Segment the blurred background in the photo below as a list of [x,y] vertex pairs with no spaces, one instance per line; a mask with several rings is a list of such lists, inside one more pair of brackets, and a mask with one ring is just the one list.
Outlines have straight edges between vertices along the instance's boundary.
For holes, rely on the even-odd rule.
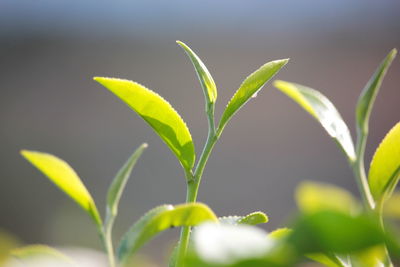
[[[400,1],[259,1],[253,0],[205,1],[52,1],[48,0],[28,1],[0,0],[0,229],[15,236],[23,243],[44,243],[57,246],[101,247],[92,223],[80,209],[18,154],[22,148],[49,152],[63,158],[74,167],[92,194],[100,210],[104,207],[107,188],[117,171],[134,149],[146,141],[149,147],[137,164],[122,200],[115,231],[117,239],[136,220],[150,208],[163,203],[182,203],[185,199],[185,180],[179,164],[174,156],[150,128],[126,106],[104,88],[92,80],[92,76],[110,76],[135,80],[163,95],[177,110],[189,126],[199,155],[207,134],[207,122],[204,112],[203,94],[191,63],[175,40],[183,40],[203,59],[218,85],[217,115],[218,119],[226,104],[245,77],[267,61],[288,57],[292,60],[275,78],[301,83],[319,90],[331,99],[347,122],[354,136],[354,107],[360,92],[375,69],[391,48],[400,46]],[[319,124],[292,101],[269,84],[240,111],[226,128],[207,165],[200,190],[199,200],[211,206],[218,215],[242,215],[257,210],[265,211],[271,219],[263,228],[270,230],[286,224],[296,209],[293,192],[301,180],[312,180],[326,182],[345,187],[358,195],[356,185],[343,155]],[[388,73],[374,108],[366,157],[367,166],[375,148],[388,130],[399,120],[400,61],[398,57]],[[159,262],[165,262],[168,254],[179,234],[178,230],[171,230],[147,245],[141,252]]]

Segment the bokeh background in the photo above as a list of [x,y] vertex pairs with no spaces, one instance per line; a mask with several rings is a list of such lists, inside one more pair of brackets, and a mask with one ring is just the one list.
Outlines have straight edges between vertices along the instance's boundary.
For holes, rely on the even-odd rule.
[[[163,203],[182,203],[185,198],[185,179],[176,158],[146,124],[114,96],[92,80],[92,76],[111,76],[135,80],[160,93],[177,109],[189,126],[199,153],[205,140],[207,128],[202,91],[190,62],[174,40],[182,40],[192,47],[208,66],[218,86],[217,118],[244,78],[267,61],[288,57],[292,59],[276,78],[301,83],[317,89],[329,97],[339,110],[354,134],[354,106],[361,90],[380,62],[392,47],[400,48],[400,1],[263,1],[249,0],[211,1],[98,1],[54,1],[48,0],[28,1],[0,0],[0,228],[16,236],[24,243],[44,243],[52,245],[100,248],[96,232],[87,216],[19,155],[19,150],[25,148],[53,153],[69,162],[77,171],[91,192],[100,209],[104,207],[107,188],[115,174],[133,150],[144,141],[150,146],[136,166],[122,201],[114,236],[119,236],[148,209]],[[198,199],[211,206],[218,215],[244,214],[261,209],[269,214],[270,222],[263,227],[270,230],[285,224],[296,209],[293,194],[297,184],[303,180],[323,181],[345,187],[357,194],[356,186],[343,155],[319,124],[288,98],[269,84],[238,113],[227,127],[206,168]],[[400,119],[400,62],[397,58],[388,74],[374,108],[366,157],[368,163],[375,148],[386,132]],[[158,262],[163,262],[178,236],[178,230],[170,230],[141,250]]]

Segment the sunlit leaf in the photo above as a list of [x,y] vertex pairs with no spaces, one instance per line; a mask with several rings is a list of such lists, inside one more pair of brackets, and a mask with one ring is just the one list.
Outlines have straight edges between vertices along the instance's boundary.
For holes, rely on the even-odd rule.
[[161,138],[169,147],[177,157],[184,168],[188,171],[192,169],[195,159],[195,150],[191,135],[185,123],[180,116],[169,103],[158,94],[135,82],[123,79],[99,77],[93,78],[112,92],[128,105],[132,109],[150,125]]
[[307,213],[311,213],[323,210],[331,210],[341,212],[348,214],[353,214],[360,209],[358,202],[354,198],[351,193],[339,187],[332,185],[321,183],[311,182],[303,182],[297,187],[296,194],[296,199],[299,209],[303,212]]
[[102,223],[96,206],[90,194],[74,170],[64,161],[59,158],[47,153],[45,153],[34,151],[22,150],[21,153],[27,160],[37,168],[79,205],[90,215],[97,225],[101,225]]
[[269,222],[268,221],[268,216],[264,213],[260,211],[256,211],[258,212],[253,212],[245,216],[228,216],[220,217],[218,218],[221,223],[226,224],[235,225],[240,224],[255,225],[265,223]]
[[380,202],[390,196],[397,184],[400,177],[400,121],[389,131],[377,149],[371,162],[369,173],[369,183],[371,192],[376,200]]
[[268,234],[268,237],[274,239],[280,239],[285,238],[291,233],[292,229],[288,228],[279,228],[273,231]]
[[331,255],[319,253],[315,253],[313,254],[307,254],[306,256],[311,259],[328,267],[348,267],[334,255],[331,254]]
[[131,174],[131,172],[136,163],[138,159],[146,148],[147,148],[147,144],[142,144],[130,157],[119,171],[115,177],[112,183],[109,188],[107,198],[107,210],[111,216],[115,217],[117,213],[119,201],[121,197],[122,193]]
[[42,258],[45,260],[54,260],[64,264],[68,264],[68,266],[73,266],[77,267],[78,266],[74,261],[64,254],[58,250],[54,248],[44,245],[29,245],[19,248],[13,249],[10,253],[10,255],[21,260],[27,260],[38,257]]
[[368,130],[369,119],[373,105],[381,85],[384,77],[387,71],[395,57],[397,53],[397,49],[392,49],[383,61],[372,76],[363,90],[358,101],[356,111],[356,117],[357,127],[360,133],[367,134]]
[[216,216],[208,206],[200,203],[189,203],[175,206],[169,205],[161,206],[153,209],[146,214],[133,225],[124,236],[122,239],[118,249],[118,257],[121,262],[125,261],[144,244],[159,233],[169,228],[185,226],[194,226],[207,221],[212,221],[217,222],[218,220]]
[[315,90],[298,84],[281,81],[275,81],[273,85],[291,98],[321,123],[330,136],[336,140],[351,162],[355,161],[355,154],[353,142],[348,128],[339,113],[331,102],[323,95],[319,92]]
[[399,191],[395,191],[385,202],[383,212],[384,216],[395,219],[400,220],[400,193]]
[[382,245],[378,245],[361,251],[356,253],[352,253],[352,267],[377,267],[386,266],[382,263],[384,263],[386,255],[385,248],[386,247]]
[[176,41],[185,51],[189,57],[193,64],[196,71],[202,87],[206,100],[208,104],[212,104],[216,102],[217,96],[217,89],[214,81],[211,75],[205,65],[201,60],[187,45],[180,41]]
[[262,66],[257,70],[248,76],[243,82],[239,88],[229,102],[221,118],[218,129],[218,133],[220,134],[227,123],[230,119],[250,98],[254,97],[263,86],[288,62],[288,59],[282,59],[269,62]]
[[302,254],[313,253],[349,253],[360,250],[380,244],[384,243],[384,236],[381,230],[377,219],[371,216],[364,215],[352,216],[340,212],[330,211],[321,211],[312,214],[306,215],[300,218],[293,228],[293,230],[288,238],[288,242]]

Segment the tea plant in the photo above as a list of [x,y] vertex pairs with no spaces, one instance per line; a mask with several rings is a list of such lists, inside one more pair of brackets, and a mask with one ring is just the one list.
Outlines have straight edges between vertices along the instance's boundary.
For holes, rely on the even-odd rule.
[[[146,243],[159,233],[171,227],[182,227],[180,239],[171,256],[170,266],[214,266],[218,267],[237,266],[292,266],[307,258],[328,266],[393,266],[393,262],[400,259],[400,243],[393,227],[385,227],[384,215],[399,215],[400,198],[391,198],[400,176],[400,123],[396,124],[383,140],[375,153],[367,176],[364,164],[364,152],[368,134],[369,118],[373,104],[385,74],[396,54],[396,50],[391,51],[364,88],[356,107],[357,129],[357,141],[355,147],[347,126],[332,103],[318,91],[297,84],[276,80],[275,86],[294,100],[315,118],[316,118],[344,152],[353,171],[363,199],[362,204],[346,190],[331,185],[306,182],[299,186],[296,195],[297,202],[301,212],[290,228],[283,228],[267,233],[253,225],[268,222],[268,218],[263,212],[255,212],[245,216],[217,217],[209,207],[196,201],[203,172],[212,150],[230,119],[246,103],[287,63],[287,59],[268,62],[246,78],[227,105],[217,124],[214,116],[217,97],[217,86],[202,60],[187,45],[177,41],[192,61],[205,97],[205,111],[208,122],[208,136],[197,162],[194,143],[189,130],[182,118],[169,103],[156,93],[135,82],[116,78],[97,77],[93,78],[117,96],[150,125],[176,156],[183,169],[187,188],[186,203],[178,205],[162,205],[149,211],[124,234],[115,253],[112,238],[113,225],[118,213],[118,205],[135,163],[148,145],[142,144],[132,155],[116,175],[108,190],[105,216],[103,220],[89,192],[74,170],[64,161],[52,155],[40,152],[23,150],[21,154],[86,211],[96,225],[111,267],[130,265],[132,256]],[[66,257],[56,250],[45,246],[30,246],[12,251],[13,255],[22,259],[38,253],[65,259]],[[385,204],[394,208],[385,210]]]

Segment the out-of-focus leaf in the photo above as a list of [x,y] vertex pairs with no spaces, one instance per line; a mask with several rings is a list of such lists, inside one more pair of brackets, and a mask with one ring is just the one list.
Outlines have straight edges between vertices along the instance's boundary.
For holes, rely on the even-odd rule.
[[379,267],[384,266],[383,261],[384,263],[385,257],[385,248],[383,245],[379,245],[361,251],[353,254],[352,257],[352,267]]
[[352,163],[355,159],[355,152],[353,142],[348,128],[341,116],[332,103],[323,95],[319,92],[315,90],[298,84],[282,81],[275,81],[274,84],[277,88],[290,97],[315,118],[325,129],[331,137],[335,139],[346,155]]
[[70,197],[88,213],[98,226],[102,225],[101,219],[95,204],[90,194],[74,170],[64,161],[59,158],[47,153],[45,153],[34,151],[22,150],[21,153],[29,162],[37,168]]
[[258,212],[253,212],[245,216],[228,216],[220,217],[218,218],[221,223],[226,224],[235,225],[240,224],[255,225],[265,223],[269,222],[268,221],[268,216],[264,213],[260,211],[256,211]]
[[331,267],[349,267],[334,255],[329,255],[320,253],[316,253],[314,254],[307,254],[306,256],[311,259],[326,266]]
[[211,75],[205,65],[202,61],[187,45],[180,41],[176,42],[182,47],[189,57],[195,69],[205,96],[207,104],[213,104],[216,102],[217,96],[217,89],[214,81]]
[[294,246],[301,254],[314,253],[349,253],[371,247],[380,244],[384,243],[384,236],[379,226],[377,218],[365,215],[351,216],[340,212],[332,211],[320,211],[300,218],[293,228],[293,231],[288,238],[288,242]]
[[400,218],[400,192],[396,191],[385,201],[383,212],[384,216],[395,219],[399,220]]
[[280,60],[277,60],[266,63],[257,70],[251,74],[245,79],[228,104],[221,118],[218,129],[218,134],[220,134],[227,123],[230,119],[251,97],[255,97],[259,90],[288,62],[288,59],[284,59]]
[[253,226],[245,225],[210,224],[209,222],[201,225],[195,229],[192,237],[194,253],[203,261],[209,264],[216,264],[216,266],[222,265],[223,266],[235,263],[241,260],[263,258],[263,257],[273,245],[273,241],[267,237],[267,233],[260,229]]
[[144,143],[132,154],[123,166],[118,172],[109,188],[107,198],[107,208],[109,215],[115,217],[117,214],[119,201],[128,180],[131,174],[131,172],[137,161],[143,152],[147,147],[147,143]]
[[4,266],[4,263],[8,260],[9,256],[9,252],[13,249],[14,249],[20,245],[20,241],[15,237],[11,234],[5,231],[0,228],[0,266]]
[[165,205],[152,209],[134,224],[123,237],[118,248],[118,259],[123,263],[135,252],[148,241],[151,240],[154,236],[163,231],[170,228],[184,226],[194,226],[207,221],[212,221],[217,222],[218,220],[216,216],[208,206],[200,203],[190,203],[175,206],[169,205]]
[[357,104],[356,113],[356,117],[357,127],[360,132],[364,134],[368,133],[369,118],[377,95],[382,83],[384,77],[387,71],[395,57],[397,53],[397,49],[392,49],[377,69],[364,88],[361,94]]
[[369,183],[372,194],[377,202],[382,202],[384,199],[389,198],[397,184],[400,177],[400,121],[389,131],[377,149],[372,159],[369,171]]
[[195,151],[193,141],[190,133],[185,123],[180,116],[170,104],[158,94],[135,82],[123,79],[99,77],[93,79],[98,82],[115,94],[149,124],[173,152],[186,170],[190,171],[194,165],[195,157]]
[[348,214],[353,214],[360,209],[358,202],[354,198],[351,193],[339,187],[332,185],[307,181],[302,183],[297,187],[296,194],[296,198],[297,204],[300,210],[305,213],[312,213],[323,210],[331,210],[341,212]]
[[35,257],[42,257],[46,259],[50,259],[59,261],[63,263],[64,264],[68,264],[68,266],[73,266],[77,267],[78,265],[71,259],[56,249],[45,245],[29,245],[24,247],[13,249],[10,253],[10,255],[21,260],[28,260]]
[[291,233],[292,229],[286,228],[279,228],[273,231],[268,234],[268,237],[274,239],[280,239],[285,238]]

